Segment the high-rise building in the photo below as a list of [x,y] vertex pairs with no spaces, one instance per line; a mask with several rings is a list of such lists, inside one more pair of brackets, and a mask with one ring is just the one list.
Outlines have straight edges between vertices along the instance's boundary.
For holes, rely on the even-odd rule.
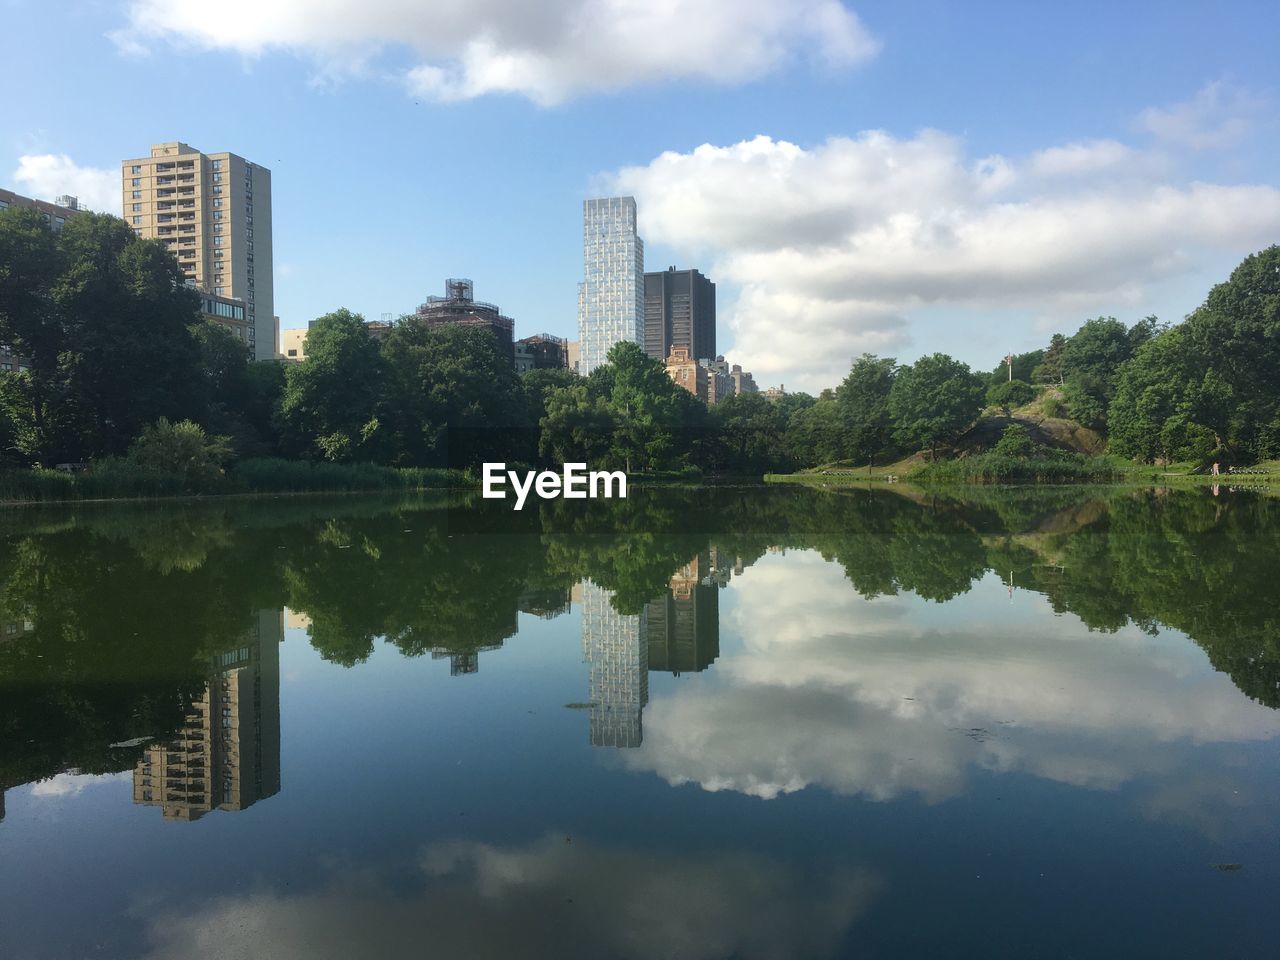
[[446,280],[446,297],[431,296],[417,308],[416,315],[422,319],[428,327],[463,326],[487,330],[492,333],[508,362],[514,365],[514,320],[502,314],[497,305],[473,300],[474,285],[470,279],[450,278]]
[[613,606],[611,592],[589,581],[581,583],[583,656],[589,666],[590,699],[589,736],[591,745],[625,748],[639,747],[642,741],[642,712],[648,698],[647,660],[648,646],[646,642],[642,616],[621,614]]
[[677,346],[685,348],[694,361],[716,357],[716,285],[696,269],[678,270],[672,265],[667,271],[644,273],[644,344],[646,352],[656,359],[665,360]]
[[186,280],[206,292],[243,302],[249,347],[257,360],[274,360],[276,353],[273,278],[271,171],[231,153],[204,154],[183,142],[153,144],[149,156],[122,162],[123,217],[142,237],[162,240],[176,257]]
[[699,360],[699,364],[707,370],[707,404],[715,404],[734,394],[734,387],[729,365],[723,356],[718,356],[713,359],[705,358]]
[[215,809],[237,811],[280,792],[279,646],[283,638],[284,614],[281,609],[260,610],[242,645],[212,658],[212,675],[201,696],[189,705],[184,724],[170,741],[148,746],[133,773],[133,801],[138,804],[160,806],[165,819],[193,821]]
[[636,201],[631,197],[585,199],[583,208],[584,278],[579,287],[578,337],[580,346],[579,372],[584,376],[606,363],[609,350],[620,341],[632,341],[644,348],[644,267],[643,242],[637,233]]

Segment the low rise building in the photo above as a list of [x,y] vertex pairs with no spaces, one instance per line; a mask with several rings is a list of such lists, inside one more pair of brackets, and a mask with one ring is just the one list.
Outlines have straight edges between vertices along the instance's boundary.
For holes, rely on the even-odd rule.
[[568,367],[567,340],[545,333],[536,335],[516,341],[514,346],[515,368],[519,374],[534,369],[563,369]]
[[36,210],[42,214],[46,222],[55,230],[60,230],[68,219],[84,211],[79,204],[78,198],[74,196],[58,196],[56,204],[23,196],[0,187],[0,211],[12,208],[27,208]]
[[428,297],[426,302],[419,306],[416,313],[425,323],[428,328],[452,326],[463,326],[485,329],[492,333],[497,341],[500,349],[514,366],[515,361],[514,338],[514,320],[502,314],[499,306],[474,300],[473,295],[474,285],[470,279],[449,278],[446,282],[446,297]]
[[763,393],[764,398],[772,402],[776,402],[787,395],[783,384],[778,386],[767,388]]
[[688,347],[674,347],[666,360],[666,373],[675,383],[705,402],[708,400],[708,370],[689,355]]

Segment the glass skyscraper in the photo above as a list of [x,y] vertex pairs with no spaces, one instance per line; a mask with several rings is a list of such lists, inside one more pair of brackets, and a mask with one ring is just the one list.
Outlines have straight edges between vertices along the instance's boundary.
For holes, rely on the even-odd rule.
[[633,197],[585,199],[583,228],[584,248],[584,279],[579,288],[578,326],[580,349],[579,373],[585,375],[606,362],[609,350],[619,341],[630,340],[644,348],[644,269],[643,242],[636,231],[636,205]]

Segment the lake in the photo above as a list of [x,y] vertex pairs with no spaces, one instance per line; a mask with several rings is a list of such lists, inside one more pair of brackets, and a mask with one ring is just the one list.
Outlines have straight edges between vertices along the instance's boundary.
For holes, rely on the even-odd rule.
[[627,501],[510,504],[459,497],[307,499],[9,509],[0,518],[0,952],[5,958],[517,957],[664,958],[917,957],[1274,957],[1280,925],[1280,502],[1244,490],[1010,488],[945,492],[742,488],[633,489]]

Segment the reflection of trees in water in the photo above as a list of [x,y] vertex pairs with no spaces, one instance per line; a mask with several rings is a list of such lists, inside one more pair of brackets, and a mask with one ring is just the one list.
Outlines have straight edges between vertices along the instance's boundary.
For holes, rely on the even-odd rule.
[[[750,565],[771,546],[814,549],[840,565],[854,589],[866,597],[908,591],[938,602],[960,595],[988,570],[1047,597],[1054,610],[1074,613],[1093,629],[1165,625],[1187,632],[1248,696],[1280,708],[1280,619],[1271,606],[1280,559],[1280,509],[1271,501],[1243,494],[1220,500],[1199,491],[971,490],[945,495],[791,489],[636,489],[627,501],[547,502],[521,512],[475,500],[312,499],[158,507],[120,506],[8,514],[0,524],[7,540],[0,558],[0,622],[12,628],[0,641],[0,784],[21,783],[74,767],[90,773],[126,770],[137,756],[108,749],[109,743],[173,731],[206,682],[208,658],[237,644],[256,609],[288,607],[310,615],[310,641],[324,657],[350,666],[369,657],[375,638],[386,637],[402,654],[443,656],[465,672],[516,632],[520,610],[546,617],[563,610],[572,584],[590,578],[620,615],[647,616],[671,634],[659,645],[656,632],[645,639],[651,658],[684,671],[713,659],[707,616],[691,622],[676,593],[689,587],[688,566],[720,558],[713,582]],[[673,638],[692,623],[692,647],[682,652]]]

